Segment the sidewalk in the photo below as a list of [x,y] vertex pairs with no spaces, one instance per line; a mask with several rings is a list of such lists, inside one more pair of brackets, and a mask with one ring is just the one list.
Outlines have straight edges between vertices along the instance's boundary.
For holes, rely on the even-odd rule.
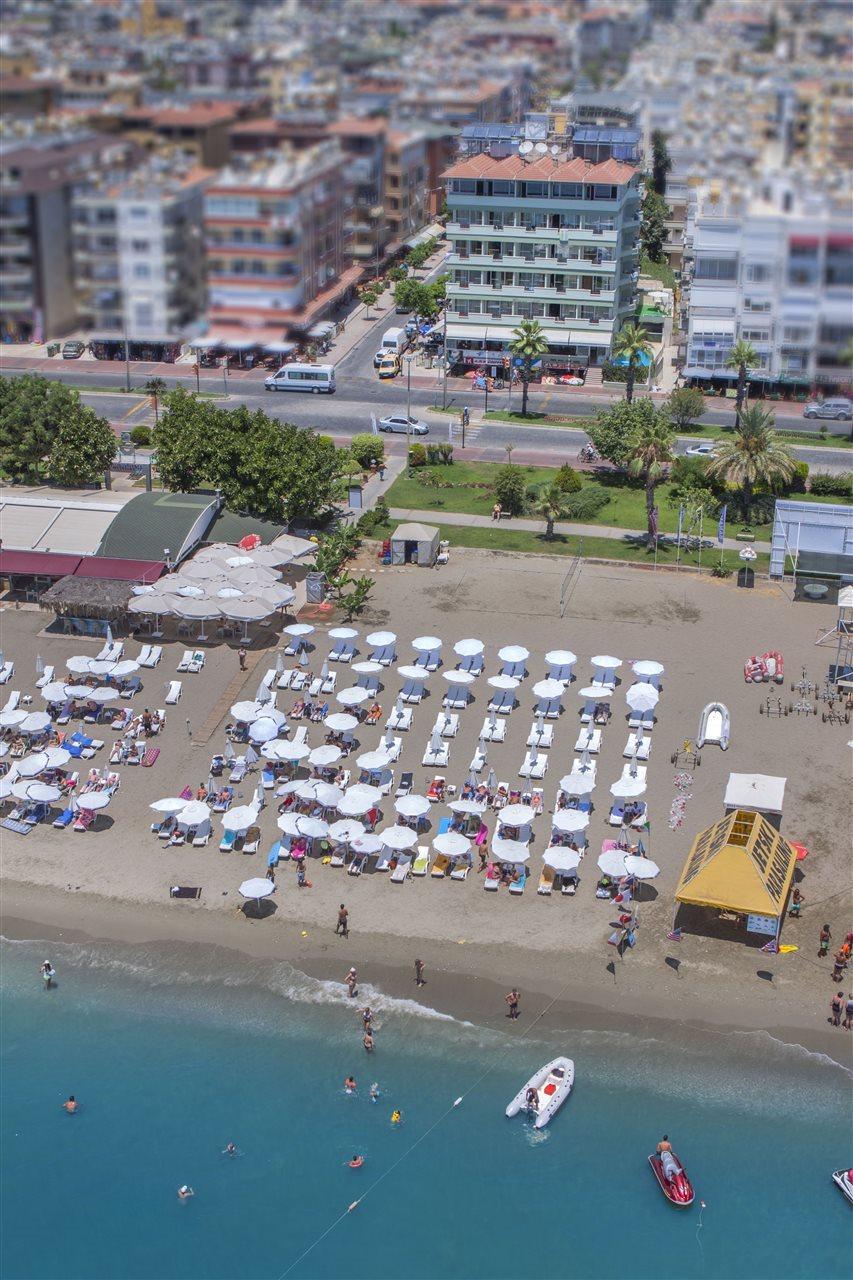
[[[542,534],[545,520],[516,517],[503,519],[494,523],[490,517],[472,514],[391,508],[390,513],[392,519],[434,524],[438,523],[462,526],[489,527],[494,524],[497,528]],[[618,540],[631,535],[635,536],[643,531],[628,530],[607,526],[557,521],[553,527],[556,534]],[[727,537],[723,543],[723,550],[741,550],[745,544]],[[771,548],[770,542],[757,542],[749,544],[758,552],[769,552]]]

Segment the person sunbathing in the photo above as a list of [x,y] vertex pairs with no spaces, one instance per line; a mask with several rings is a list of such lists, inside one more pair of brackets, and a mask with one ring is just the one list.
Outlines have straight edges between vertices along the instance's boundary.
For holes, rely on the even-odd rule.
[[368,710],[366,718],[366,723],[371,725],[376,723],[381,718],[382,712],[381,705],[376,702],[374,702]]
[[305,701],[302,699],[298,699],[294,705],[290,713],[290,718],[298,719],[303,716],[305,709]]

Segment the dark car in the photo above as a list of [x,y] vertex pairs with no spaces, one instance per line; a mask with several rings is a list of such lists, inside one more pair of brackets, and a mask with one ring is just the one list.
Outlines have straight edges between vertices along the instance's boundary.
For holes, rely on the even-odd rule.
[[63,359],[73,359],[80,358],[85,350],[85,343],[79,340],[69,340],[64,343],[61,353]]

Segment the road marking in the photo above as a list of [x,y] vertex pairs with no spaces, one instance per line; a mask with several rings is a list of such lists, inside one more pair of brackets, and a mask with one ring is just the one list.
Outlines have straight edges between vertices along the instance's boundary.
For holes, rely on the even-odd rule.
[[143,407],[150,407],[149,397],[145,397],[133,406],[121,417],[120,422],[125,422],[133,415],[137,413]]

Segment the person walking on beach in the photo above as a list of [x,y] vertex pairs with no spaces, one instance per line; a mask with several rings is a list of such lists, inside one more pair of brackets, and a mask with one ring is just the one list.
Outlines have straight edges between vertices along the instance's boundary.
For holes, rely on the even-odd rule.
[[845,1008],[845,1017],[842,1025],[846,1029],[853,1029],[853,992],[849,992],[847,998]]
[[239,669],[244,672],[247,668],[246,660],[247,658],[247,650],[241,645],[238,651]]
[[512,1020],[518,1019],[519,1013],[519,1006],[520,996],[517,989],[513,988],[505,997],[505,1001],[509,1008],[508,1017]]
[[832,998],[830,1004],[831,1014],[830,1020],[833,1026],[840,1026],[842,1014],[845,1005],[843,990],[839,990],[836,995]]
[[357,993],[357,971],[355,967],[351,967],[348,972],[345,978],[345,983],[347,987],[350,998],[354,998]]
[[790,918],[799,918],[801,914],[802,909],[805,899],[799,888],[795,887],[793,890],[789,912]]
[[425,985],[424,970],[424,965],[421,959],[415,959],[414,965],[415,969],[415,974],[416,986],[419,987]]
[[834,965],[832,977],[832,981],[836,983],[840,981],[842,977],[843,971],[846,965],[846,956],[841,948],[836,953],[834,959]]
[[820,931],[819,938],[819,945],[818,958],[825,958],[828,954],[829,946],[831,938],[831,931],[828,923],[824,923]]
[[348,938],[348,911],[342,902],[339,908],[337,923],[335,930],[336,935],[342,936]]

